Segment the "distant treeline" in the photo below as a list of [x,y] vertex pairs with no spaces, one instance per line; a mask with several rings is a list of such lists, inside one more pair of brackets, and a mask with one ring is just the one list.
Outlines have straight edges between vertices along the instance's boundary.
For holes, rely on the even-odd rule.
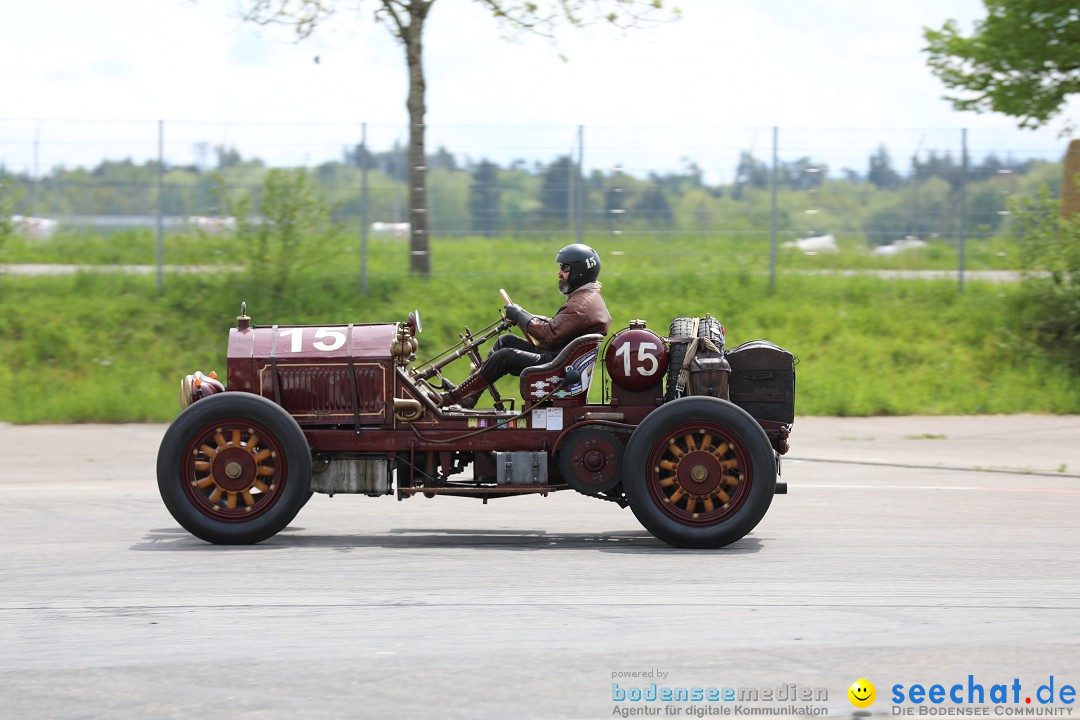
[[[579,222],[586,231],[729,233],[759,232],[771,225],[772,165],[748,152],[742,152],[729,182],[709,184],[700,165],[685,159],[683,170],[639,177],[618,171],[582,173],[569,155],[545,163],[517,160],[504,167],[487,159],[463,161],[441,147],[427,159],[430,232],[439,235],[501,236],[572,230]],[[1053,197],[1061,195],[1061,164],[987,156],[964,167],[954,155],[929,152],[913,159],[907,169],[898,168],[882,145],[868,157],[865,174],[846,168],[836,173],[808,156],[777,164],[778,228],[787,236],[831,234],[862,237],[871,244],[885,244],[905,236],[950,237],[958,231],[963,206],[968,233],[994,234],[1008,221],[1010,196],[1035,196],[1044,185]],[[166,166],[159,182],[158,162],[106,161],[93,168],[58,168],[36,181],[26,175],[0,176],[14,214],[54,217],[155,214],[160,210],[166,216],[225,216],[237,196],[247,197],[257,214],[268,167],[260,158],[243,158],[235,148],[218,146],[215,167]],[[323,195],[335,221],[357,223],[363,206],[361,187],[367,184],[366,222],[408,222],[407,149],[398,145],[384,152],[371,152],[361,146],[343,149],[341,159],[307,169]]]

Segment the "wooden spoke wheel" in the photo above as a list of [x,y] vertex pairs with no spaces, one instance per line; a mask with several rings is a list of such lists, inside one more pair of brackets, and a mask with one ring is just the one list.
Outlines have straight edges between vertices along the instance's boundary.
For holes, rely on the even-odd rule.
[[763,429],[748,413],[727,401],[705,396],[690,396],[667,403],[647,417],[636,429],[627,446],[623,468],[623,485],[632,510],[646,529],[662,540],[678,547],[717,548],[736,542],[752,530],[766,513],[775,491],[776,477],[775,454]]
[[239,418],[227,418],[210,424],[195,432],[185,454],[187,461],[182,475],[187,481],[183,486],[189,499],[197,509],[212,518],[227,522],[241,522],[269,511],[282,495],[283,481],[287,476],[287,466],[280,445],[269,431],[253,422]]
[[745,446],[725,428],[714,423],[690,422],[673,429],[654,445],[648,463],[648,486],[651,497],[666,514],[677,521],[688,525],[703,526],[711,525],[737,511],[746,498],[752,480]]
[[262,541],[286,527],[310,496],[312,454],[297,423],[284,409],[267,399],[249,393],[225,392],[197,401],[182,412],[166,432],[159,451],[157,467],[159,491],[169,511],[182,526],[201,539],[220,544],[248,544]]

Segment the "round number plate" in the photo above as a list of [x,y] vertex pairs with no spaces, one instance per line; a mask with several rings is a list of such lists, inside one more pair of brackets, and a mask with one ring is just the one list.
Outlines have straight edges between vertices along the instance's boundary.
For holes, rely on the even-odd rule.
[[663,341],[657,334],[645,329],[628,329],[617,334],[608,345],[604,360],[608,372],[617,386],[633,391],[643,391],[655,386],[663,379],[668,365],[668,353]]

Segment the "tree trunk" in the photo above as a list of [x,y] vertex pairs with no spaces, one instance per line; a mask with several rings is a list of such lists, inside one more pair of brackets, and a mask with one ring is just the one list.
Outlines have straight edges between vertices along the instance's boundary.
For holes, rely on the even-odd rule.
[[1080,179],[1080,140],[1072,140],[1069,144],[1064,163],[1064,180],[1062,192],[1062,211],[1067,218],[1080,213],[1080,188],[1077,183]]
[[430,261],[428,227],[428,210],[426,189],[425,112],[425,84],[422,61],[422,32],[427,13],[431,4],[430,0],[411,0],[408,6],[410,21],[402,36],[406,51],[409,81],[407,104],[409,117],[408,180],[409,184],[410,260],[410,272],[430,277]]

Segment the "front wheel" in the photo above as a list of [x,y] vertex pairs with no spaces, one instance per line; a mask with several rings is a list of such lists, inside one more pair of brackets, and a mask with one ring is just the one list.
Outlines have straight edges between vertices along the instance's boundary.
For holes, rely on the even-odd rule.
[[263,397],[241,392],[225,392],[205,398],[186,408],[165,432],[158,455],[157,470],[159,491],[168,510],[180,525],[200,539],[219,544],[253,544],[271,537],[289,524],[310,496],[312,465],[310,449],[297,423],[283,408]]
[[740,540],[758,524],[770,506],[775,491],[776,467],[775,455],[763,430],[749,414],[727,401],[705,396],[690,396],[666,403],[647,417],[635,431],[627,445],[623,470],[623,485],[631,508],[642,525],[658,538],[676,547],[699,548],[719,548]]

